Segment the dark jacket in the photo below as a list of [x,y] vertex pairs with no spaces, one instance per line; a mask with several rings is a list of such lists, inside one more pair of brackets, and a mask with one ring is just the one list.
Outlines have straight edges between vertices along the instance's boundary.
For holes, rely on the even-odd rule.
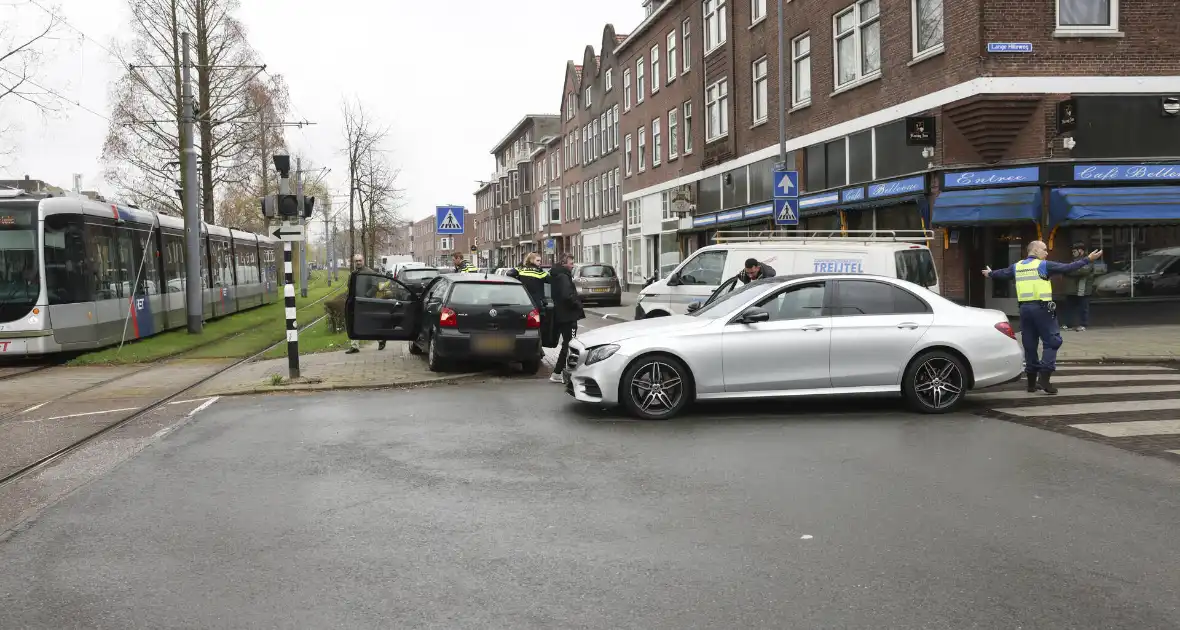
[[1064,283],[1064,294],[1067,296],[1093,296],[1095,286],[1094,267],[1094,263],[1089,263],[1081,268],[1065,274]]
[[544,286],[550,282],[550,275],[544,270],[536,266],[530,265],[523,265],[520,267],[512,269],[506,274],[510,277],[518,279],[528,292],[534,303],[540,310],[544,305]]
[[[370,280],[358,280],[357,284],[361,285],[364,294],[356,297],[365,297],[372,298],[377,296],[378,282],[375,278]],[[352,288],[351,276],[360,273],[379,275],[376,271],[366,266],[358,270],[354,268],[351,272],[349,287]]]
[[760,273],[757,277],[751,278],[744,269],[738,274],[739,279],[742,284],[747,284],[752,281],[764,278],[776,277],[776,271],[769,265],[764,263],[760,265]]
[[572,323],[585,318],[585,314],[569,269],[560,265],[555,265],[550,271],[550,276],[549,280],[552,287],[552,294],[554,305],[554,320],[559,323]]

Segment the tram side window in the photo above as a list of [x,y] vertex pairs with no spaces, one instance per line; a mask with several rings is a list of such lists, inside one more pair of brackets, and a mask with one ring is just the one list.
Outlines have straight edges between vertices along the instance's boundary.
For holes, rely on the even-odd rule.
[[[122,290],[121,297],[128,297],[133,296],[132,285],[135,281],[139,265],[139,258],[134,254],[133,239],[137,236],[134,231],[127,229],[116,229],[115,232],[118,242],[120,261],[119,267],[122,273],[120,284]],[[135,293],[143,293],[138,288]]]
[[209,288],[209,241],[202,235],[200,242],[200,260],[202,289],[204,290]]
[[86,240],[84,235],[82,217],[78,215],[68,215],[61,214],[46,216],[44,231],[44,262],[49,304],[65,304],[90,301],[90,288],[85,267]]
[[[160,265],[161,261],[155,232],[147,232],[141,234],[140,248],[139,252],[143,266],[142,276],[148,295],[158,295],[161,291]],[[145,255],[144,249],[148,250]]]
[[98,301],[123,297],[122,288],[123,275],[118,257],[118,246],[113,227],[87,223],[86,230],[89,236],[87,242],[93,254],[89,256],[90,269],[94,290],[94,299]]
[[235,282],[233,263],[233,253],[229,242],[222,242],[223,260],[223,277],[225,286],[233,286]]
[[170,234],[164,234],[164,269],[167,281],[167,292],[171,293],[178,292],[183,293],[185,289],[185,272],[184,253],[182,237]]

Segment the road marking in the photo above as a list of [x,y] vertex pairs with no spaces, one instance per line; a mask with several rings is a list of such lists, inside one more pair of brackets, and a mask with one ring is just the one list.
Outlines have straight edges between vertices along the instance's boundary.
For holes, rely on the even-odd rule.
[[190,418],[194,416],[198,413],[206,409],[219,400],[220,396],[215,396],[210,398],[200,405],[188,413],[186,417]]
[[[996,409],[995,411],[1011,415],[1025,417],[1068,415],[1084,415],[1104,413],[1126,413],[1142,411],[1180,410],[1180,399],[1170,399],[1168,400],[1149,400],[1067,404],[1059,405],[1051,404],[1025,407]],[[1042,394],[1040,399],[1045,399],[1049,397]]]
[[1064,366],[1060,365],[1056,367],[1056,371],[1175,371],[1174,368],[1160,366],[1136,365],[1106,366],[1108,365],[1072,365]]
[[[1171,392],[1180,392],[1180,384],[1173,385],[1152,385],[1134,386],[1066,388],[1060,389],[1055,398],[1071,397],[1115,395],[1144,394]],[[984,392],[970,395],[972,400],[1044,400],[1044,394],[1033,394],[1023,390]]]
[[170,402],[169,405],[173,405],[190,403],[207,401],[211,397],[202,397],[204,398],[190,399]]
[[28,408],[22,411],[21,413],[28,413],[35,410],[47,405],[50,401],[46,401]]
[[1180,455],[1180,450],[1169,450],[1165,452],[1167,452],[1173,454]]
[[1066,383],[1091,382],[1100,380],[1117,379],[1121,381],[1137,381],[1141,382],[1152,381],[1180,381],[1180,372],[1171,372],[1173,373],[1139,374],[1121,374],[1117,375],[1109,374],[1071,375],[1054,376],[1051,380],[1055,383]]
[[1180,434],[1180,420],[1152,420],[1150,421],[1134,421],[1110,423],[1091,423],[1070,425],[1071,427],[1107,437],[1126,437],[1160,435]]
[[125,408],[108,410],[96,411],[74,414],[24,421],[27,422],[35,422],[68,419],[93,415],[98,415],[121,412],[128,411],[133,411],[139,409],[138,407],[134,407],[130,408]]

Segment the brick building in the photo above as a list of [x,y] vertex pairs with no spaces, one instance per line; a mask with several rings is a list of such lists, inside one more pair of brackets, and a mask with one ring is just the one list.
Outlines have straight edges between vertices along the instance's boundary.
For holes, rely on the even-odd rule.
[[538,245],[537,252],[541,254],[545,263],[550,264],[561,254],[569,250],[567,244],[568,235],[563,227],[561,198],[562,190],[562,135],[557,134],[541,138],[535,143],[529,144],[533,151],[530,155],[532,175],[529,179],[534,211],[532,242]]
[[562,101],[562,147],[565,158],[566,193],[572,200],[573,216],[578,222],[578,241],[572,249],[579,260],[622,266],[623,233],[620,120],[621,69],[616,52],[619,45],[627,36],[616,34],[613,25],[607,24],[604,29],[600,45],[600,54],[596,55],[593,46],[586,46],[580,67],[568,62]]
[[449,268],[452,263],[451,257],[454,252],[461,252],[467,260],[474,262],[475,256],[470,249],[476,238],[476,233],[472,226],[475,219],[474,213],[468,211],[465,220],[466,232],[461,235],[436,235],[436,218],[433,213],[429,216],[414,222],[409,228],[411,232],[413,260],[442,268]]
[[[976,269],[1010,264],[1025,243],[1039,235],[1054,242],[1054,256],[1065,256],[1069,240],[1106,248],[1105,267],[1100,264],[1096,308],[1115,315],[1121,306],[1180,299],[1180,189],[1161,186],[1180,181],[1180,58],[1168,52],[1179,37],[1180,5],[1108,0],[1061,0],[1033,3],[999,0],[956,4],[945,0],[788,0],[784,14],[788,104],[787,163],[801,174],[802,230],[935,230],[931,243],[945,296],[975,305],[1014,311],[1010,284],[986,282]],[[647,17],[615,51],[623,68],[624,205],[627,211],[627,268],[632,279],[669,266],[708,242],[715,229],[764,229],[771,226],[771,173],[778,156],[777,14],[775,0],[650,0]],[[690,217],[675,217],[666,209],[671,195],[686,196],[694,206]],[[686,67],[670,80],[668,60],[674,53]],[[672,125],[679,142],[676,159],[669,154]]]

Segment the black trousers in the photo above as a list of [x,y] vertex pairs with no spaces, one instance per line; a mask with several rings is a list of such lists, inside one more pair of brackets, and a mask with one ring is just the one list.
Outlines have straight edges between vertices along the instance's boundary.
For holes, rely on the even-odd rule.
[[554,374],[561,374],[565,368],[566,363],[568,356],[570,343],[576,331],[577,325],[577,321],[573,322],[555,322],[556,333],[561,336],[561,345],[558,357],[554,367]]

